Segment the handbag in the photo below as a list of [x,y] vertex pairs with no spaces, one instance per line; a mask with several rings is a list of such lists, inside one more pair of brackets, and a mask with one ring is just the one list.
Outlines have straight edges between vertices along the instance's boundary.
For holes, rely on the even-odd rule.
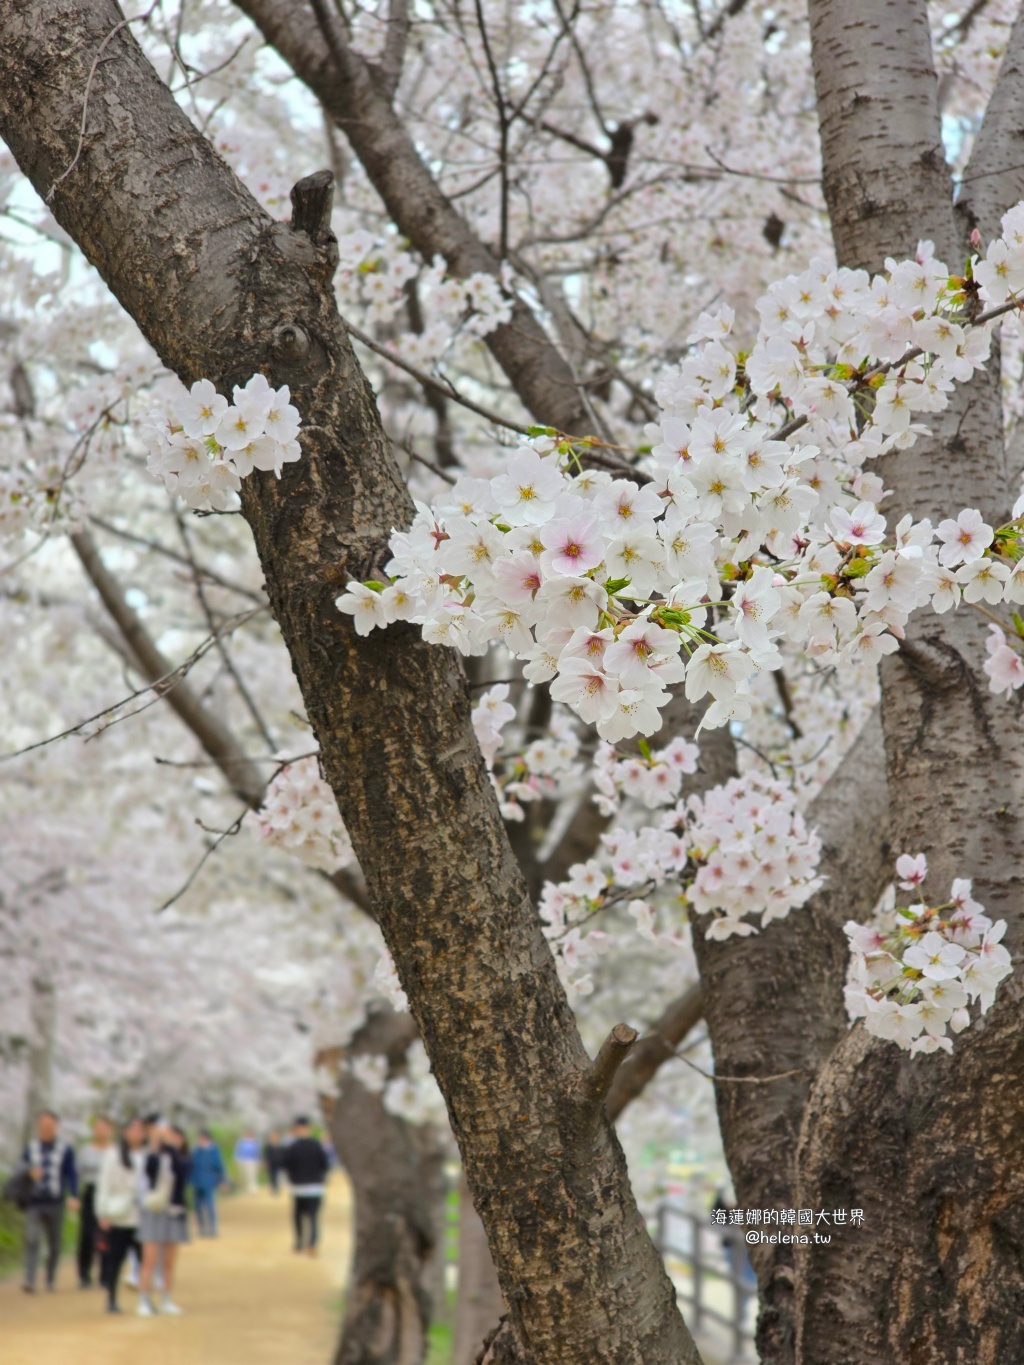
[[28,1168],[22,1168],[14,1173],[4,1184],[2,1192],[2,1199],[13,1204],[20,1210],[24,1211],[29,1207],[35,1186],[35,1182]]
[[169,1161],[161,1157],[157,1180],[155,1186],[145,1192],[142,1198],[142,1208],[151,1213],[162,1213],[167,1211],[170,1205],[173,1186],[173,1173]]
[[116,1225],[131,1218],[134,1210],[134,1196],[130,1193],[116,1193],[108,1197],[104,1211],[104,1217]]

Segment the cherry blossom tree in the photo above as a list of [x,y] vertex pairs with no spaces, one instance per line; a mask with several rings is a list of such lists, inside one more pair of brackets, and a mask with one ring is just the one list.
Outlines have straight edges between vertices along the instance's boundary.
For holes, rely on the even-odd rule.
[[[1013,5],[803,5],[346,7],[295,0],[137,7],[38,0],[0,5],[0,130],[12,153],[6,215],[62,263],[11,282],[10,440],[2,515],[22,582],[66,533],[151,695],[165,696],[268,842],[291,848],[372,913],[388,947],[376,980],[414,1022],[378,1008],[323,1036],[327,1104],[383,1095],[372,1122],[409,1167],[416,1146],[394,1117],[428,1118],[416,1032],[444,1100],[507,1308],[483,1360],[699,1360],[647,1231],[611,1121],[638,1095],[702,1010],[713,1049],[717,1118],[741,1207],[863,1211],[827,1244],[756,1235],[760,1358],[771,1363],[1013,1358],[1019,1351],[1019,1068],[1019,687],[1024,683],[1018,293],[1024,285],[1021,55],[1024,26]],[[153,635],[82,527],[144,510],[146,549],[185,572],[190,633]],[[410,1360],[422,1351],[425,1305],[413,1293]],[[216,659],[219,711],[192,685]],[[640,1003],[654,986],[675,999],[649,1014]],[[416,1262],[415,1237],[388,1250]]]

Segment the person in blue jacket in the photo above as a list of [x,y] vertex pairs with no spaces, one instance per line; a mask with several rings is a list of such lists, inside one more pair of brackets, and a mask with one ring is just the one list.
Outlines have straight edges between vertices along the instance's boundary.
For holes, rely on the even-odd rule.
[[208,1130],[200,1131],[190,1159],[189,1183],[193,1191],[193,1201],[199,1237],[215,1237],[217,1233],[216,1193],[226,1182],[226,1172],[221,1153]]

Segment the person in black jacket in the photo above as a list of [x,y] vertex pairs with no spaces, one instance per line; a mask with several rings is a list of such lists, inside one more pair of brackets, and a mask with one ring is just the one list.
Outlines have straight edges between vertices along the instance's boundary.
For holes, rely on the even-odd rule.
[[282,1167],[289,1180],[293,1197],[293,1221],[295,1236],[295,1252],[316,1256],[318,1239],[318,1223],[329,1165],[329,1161],[323,1145],[312,1135],[309,1120],[301,1115],[292,1126],[292,1140],[283,1151]]
[[273,1130],[268,1135],[263,1151],[263,1158],[268,1180],[268,1187],[275,1196],[279,1191],[282,1168],[282,1163],[285,1147],[281,1140],[281,1135],[277,1130]]

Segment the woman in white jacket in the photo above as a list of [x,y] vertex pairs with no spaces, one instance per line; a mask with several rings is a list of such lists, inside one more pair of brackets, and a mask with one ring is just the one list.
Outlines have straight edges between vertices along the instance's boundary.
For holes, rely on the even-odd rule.
[[97,1218],[107,1245],[102,1268],[102,1282],[108,1293],[107,1313],[118,1313],[117,1296],[118,1281],[124,1261],[133,1245],[138,1250],[137,1233],[139,1218],[139,1191],[145,1133],[141,1121],[134,1117],[123,1128],[119,1142],[106,1150],[100,1169],[96,1199]]

